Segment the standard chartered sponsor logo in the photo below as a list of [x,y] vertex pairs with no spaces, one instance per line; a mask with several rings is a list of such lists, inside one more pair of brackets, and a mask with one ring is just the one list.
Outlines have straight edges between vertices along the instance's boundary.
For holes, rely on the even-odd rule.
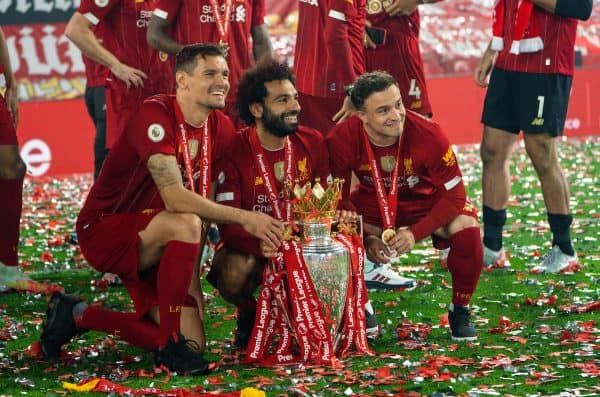
[[[237,22],[242,23],[246,22],[247,18],[247,10],[245,4],[240,4],[233,9],[231,13],[230,20],[232,22]],[[202,13],[200,16],[200,23],[215,23],[215,19],[213,11],[211,5],[206,5],[202,7]],[[225,4],[222,4],[219,8],[219,12],[222,20],[225,13]]]
[[[269,198],[266,194],[259,194],[256,196],[256,200],[252,207],[253,211],[256,211],[264,213],[272,213],[273,209],[272,210],[271,202]],[[282,199],[283,197],[283,191],[279,192],[279,198]]]
[[139,28],[147,28],[149,25],[151,19],[152,13],[152,11],[148,10],[142,10],[141,9],[139,18],[136,21],[136,27]]

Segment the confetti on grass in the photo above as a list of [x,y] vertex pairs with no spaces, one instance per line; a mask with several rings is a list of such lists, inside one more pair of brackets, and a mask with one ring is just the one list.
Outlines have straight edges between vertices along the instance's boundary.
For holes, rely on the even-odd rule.
[[[46,297],[40,293],[0,293],[0,390],[7,395],[44,394],[64,394],[63,381],[75,385],[97,379],[105,384],[126,388],[112,391],[112,395],[133,395],[125,390],[160,390],[165,395],[175,390],[226,395],[251,387],[259,388],[269,396],[328,396],[332,395],[379,396],[461,395],[484,396],[517,395],[599,395],[600,331],[597,324],[600,305],[600,214],[598,206],[600,165],[600,138],[594,137],[579,142],[566,140],[561,143],[561,160],[571,187],[571,204],[574,214],[572,236],[582,267],[582,271],[558,275],[537,275],[530,272],[550,248],[551,238],[537,178],[520,143],[511,160],[513,187],[504,242],[513,267],[483,273],[470,305],[479,339],[471,343],[457,343],[450,339],[447,316],[452,281],[448,272],[440,266],[437,253],[428,240],[418,244],[410,255],[402,256],[396,264],[406,277],[416,278],[419,284],[414,291],[369,293],[383,334],[370,343],[377,357],[351,357],[339,361],[336,368],[305,366],[282,367],[267,369],[239,365],[242,355],[230,348],[234,327],[233,306],[227,303],[205,282],[205,292],[212,295],[205,308],[206,358],[218,364],[218,368],[207,377],[180,376],[153,368],[153,354],[132,347],[112,336],[91,332],[78,337],[66,346],[59,360],[53,361],[42,358],[38,342],[46,309]],[[132,311],[132,306],[119,280],[106,279],[88,267],[76,243],[74,222],[91,183],[91,175],[77,175],[66,178],[26,179],[20,255],[23,272],[36,281],[61,286],[68,292],[110,309]],[[477,147],[461,147],[456,150],[470,196],[477,207],[481,209],[481,170]]]

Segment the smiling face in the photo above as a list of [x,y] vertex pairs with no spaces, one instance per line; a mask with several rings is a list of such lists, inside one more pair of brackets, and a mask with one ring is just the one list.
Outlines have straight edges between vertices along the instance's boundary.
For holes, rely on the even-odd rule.
[[197,56],[197,64],[190,74],[181,70],[176,73],[176,78],[178,90],[184,90],[192,102],[198,105],[203,106],[209,109],[222,109],[225,105],[225,99],[230,87],[228,79],[229,75],[229,71],[226,60],[221,56],[214,56],[210,55],[205,57]]
[[358,116],[362,120],[368,134],[376,143],[383,144],[390,144],[395,142],[402,133],[404,125],[406,113],[405,109],[402,103],[399,89],[397,85],[392,85],[382,91],[375,92],[368,96],[364,102],[363,109],[358,111]]
[[293,133],[297,130],[299,121],[300,106],[298,102],[298,94],[292,82],[288,80],[277,80],[264,83],[268,94],[263,100],[263,104],[255,104],[260,108],[258,112],[263,114],[258,117],[262,122],[264,128],[270,133],[279,137],[284,137]]

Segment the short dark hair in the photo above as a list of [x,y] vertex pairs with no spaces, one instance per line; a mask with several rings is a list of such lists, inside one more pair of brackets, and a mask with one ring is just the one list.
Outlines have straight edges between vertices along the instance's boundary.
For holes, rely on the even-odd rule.
[[398,86],[398,84],[392,76],[386,72],[382,71],[376,71],[367,73],[360,76],[354,81],[350,96],[352,103],[356,109],[364,110],[364,103],[368,97],[377,92],[381,92],[393,85]]
[[180,50],[176,56],[175,71],[184,71],[189,74],[191,74],[197,65],[197,61],[198,55],[204,59],[208,56],[220,56],[227,60],[227,50],[222,46],[210,43],[196,43],[194,44],[186,45]]
[[254,68],[246,70],[238,84],[237,101],[237,108],[239,116],[247,125],[252,125],[256,121],[250,110],[250,106],[254,103],[263,103],[264,98],[268,95],[267,89],[264,83],[275,81],[288,80],[295,85],[295,77],[292,70],[286,62],[284,62],[268,58],[259,62]]

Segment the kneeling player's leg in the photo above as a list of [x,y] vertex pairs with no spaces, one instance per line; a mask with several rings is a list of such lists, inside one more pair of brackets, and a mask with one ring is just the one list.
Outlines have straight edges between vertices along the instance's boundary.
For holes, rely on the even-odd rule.
[[153,351],[158,344],[159,336],[159,327],[156,322],[145,316],[141,317],[138,313],[122,312],[113,311],[94,306],[88,306],[82,302],[77,305],[73,309],[75,321],[78,328],[89,329],[100,331],[116,336],[132,345],[136,346],[149,351]]
[[160,321],[159,346],[165,346],[171,334],[180,332],[180,318],[184,302],[188,294],[194,267],[199,257],[202,224],[199,217],[193,214],[177,214],[164,211],[154,217],[145,229],[140,232],[139,271],[144,271],[156,265],[156,261],[159,257],[157,280],[157,291]]
[[452,277],[452,286],[453,290],[452,303],[465,306],[469,304],[472,295],[477,285],[482,268],[483,260],[483,251],[481,243],[479,224],[474,217],[463,214],[460,214],[446,226],[435,232],[436,236],[448,239],[450,243],[450,250],[448,256],[448,268]]
[[449,308],[448,317],[450,325],[452,340],[467,341],[477,339],[477,333],[471,322],[470,311],[468,305],[478,282],[483,263],[483,247],[481,243],[479,224],[474,217],[462,214],[454,219],[450,224],[435,233],[438,237],[449,238],[450,242],[450,249],[448,257],[448,268],[452,277],[452,302]]
[[215,255],[210,271],[207,275],[207,280],[218,290],[225,300],[236,305],[236,328],[233,346],[236,350],[246,348],[250,338],[256,315],[256,299],[252,295],[261,282],[266,259],[262,258],[257,258],[253,255],[222,247]]

